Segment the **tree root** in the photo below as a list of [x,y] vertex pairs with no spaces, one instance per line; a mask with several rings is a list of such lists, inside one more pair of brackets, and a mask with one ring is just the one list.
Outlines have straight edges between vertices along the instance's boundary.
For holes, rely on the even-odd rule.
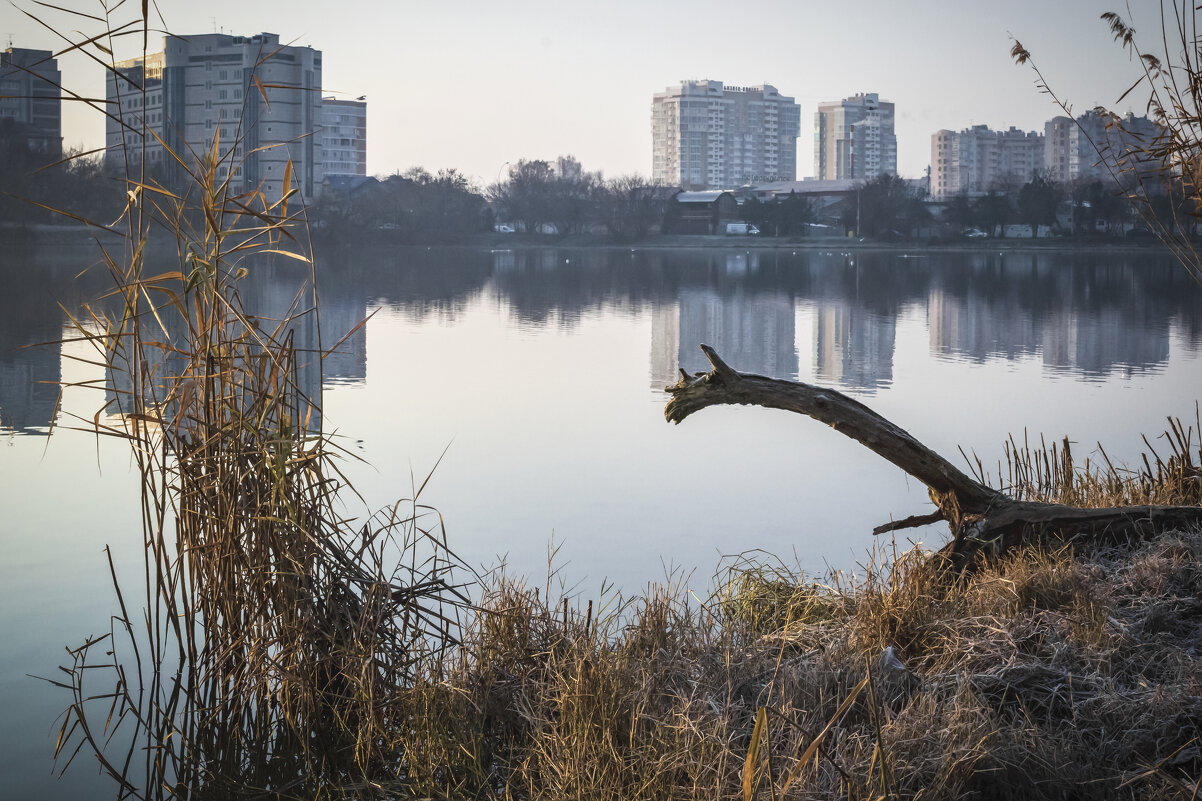
[[983,556],[995,556],[1035,542],[1069,542],[1083,539],[1108,542],[1145,537],[1159,530],[1202,523],[1202,507],[1151,505],[1102,508],[1090,508],[1017,500],[972,478],[899,427],[857,401],[833,389],[734,371],[712,348],[704,344],[700,347],[712,366],[711,371],[690,376],[682,369],[679,383],[666,389],[673,397],[664,409],[667,421],[679,423],[695,412],[714,405],[739,404],[781,409],[813,417],[852,438],[925,484],[937,511],[877,526],[877,534],[943,521],[948,523],[953,539],[939,552],[961,567]]

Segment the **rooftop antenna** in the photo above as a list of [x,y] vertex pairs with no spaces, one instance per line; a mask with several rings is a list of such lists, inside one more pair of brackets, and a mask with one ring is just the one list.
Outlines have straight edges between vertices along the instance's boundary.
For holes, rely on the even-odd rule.
[[218,33],[218,28],[215,17],[211,17],[211,24],[213,33]]

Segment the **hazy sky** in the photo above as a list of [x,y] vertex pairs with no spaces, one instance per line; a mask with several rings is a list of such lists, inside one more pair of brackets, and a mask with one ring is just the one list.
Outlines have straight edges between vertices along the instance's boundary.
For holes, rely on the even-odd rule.
[[[650,106],[652,94],[684,79],[707,78],[738,85],[770,83],[802,105],[802,135],[798,141],[799,178],[813,173],[812,115],[818,102],[871,91],[896,104],[899,173],[918,177],[929,163],[931,133],[943,128],[960,129],[974,124],[1039,130],[1058,110],[1037,90],[1031,69],[1014,65],[1009,56],[1012,35],[1030,49],[1053,88],[1081,111],[1099,104],[1113,104],[1135,77],[1134,67],[1098,18],[1103,11],[1118,10],[1151,40],[1159,37],[1159,2],[1108,0],[859,0],[852,2],[772,0],[742,4],[704,0],[611,0],[589,4],[562,0],[469,0],[319,3],[314,0],[184,3],[159,0],[161,13],[174,33],[278,33],[282,40],[323,50],[324,92],[350,98],[368,95],[368,173],[389,173],[419,165],[431,170],[453,166],[487,184],[495,180],[505,162],[573,154],[588,168],[610,175],[651,172]],[[0,32],[16,46],[59,49],[63,42],[25,17],[22,8],[91,34],[97,24],[18,1],[1,12]],[[65,146],[97,147],[103,143],[103,117],[76,106],[64,110]],[[65,83],[86,96],[103,97],[103,70],[76,54],[59,60]],[[99,2],[58,0],[60,4],[98,15]],[[1118,110],[1142,112],[1144,99],[1131,95]],[[141,41],[129,38],[122,57],[135,55]],[[128,0],[118,14],[136,13],[138,3]]]

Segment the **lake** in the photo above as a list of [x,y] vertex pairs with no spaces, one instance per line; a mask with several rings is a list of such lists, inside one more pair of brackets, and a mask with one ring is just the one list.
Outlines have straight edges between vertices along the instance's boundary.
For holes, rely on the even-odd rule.
[[[320,253],[321,330],[327,347],[372,314],[307,380],[323,397],[323,424],[349,453],[342,466],[371,510],[408,496],[435,470],[421,498],[443,515],[451,546],[470,563],[561,583],[592,599],[607,580],[630,594],[670,575],[703,595],[712,575],[731,555],[760,549],[819,578],[830,570],[855,570],[868,560],[876,524],[930,510],[925,488],[852,441],[805,417],[756,408],[716,407],[673,427],[663,420],[664,390],[679,372],[706,369],[697,344],[708,343],[735,369],[832,386],[854,396],[960,465],[959,447],[995,469],[1007,436],[1072,440],[1079,460],[1103,444],[1112,460],[1132,462],[1172,414],[1193,424],[1202,371],[1202,288],[1160,250],[1077,252],[1014,249],[847,251],[834,247],[797,249],[351,248]],[[106,397],[101,390],[69,389],[58,407],[56,382],[104,381],[105,371],[79,343],[26,347],[71,338],[70,324],[107,286],[99,269],[74,277],[98,258],[94,244],[4,249],[0,268],[0,501],[5,511],[0,569],[0,708],[5,709],[0,755],[5,797],[108,798],[113,793],[84,755],[60,783],[50,775],[55,721],[68,697],[26,674],[52,676],[71,646],[104,629],[116,606],[102,548],[110,545],[119,571],[136,591],[142,557],[136,482],[125,445],[70,429],[76,417],[91,420]],[[307,273],[299,261],[253,261],[243,289],[248,305],[269,315],[287,307]],[[932,525],[897,539],[941,545],[947,528]],[[316,326],[297,331],[303,345],[316,346]],[[348,498],[348,514],[367,512]]]

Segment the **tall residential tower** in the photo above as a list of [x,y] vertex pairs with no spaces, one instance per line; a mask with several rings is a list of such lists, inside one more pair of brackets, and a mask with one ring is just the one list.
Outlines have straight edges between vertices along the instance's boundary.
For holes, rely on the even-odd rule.
[[[291,160],[291,182],[307,200],[313,197],[322,179],[321,145],[317,138],[322,118],[322,53],[312,48],[281,45],[277,34],[265,33],[249,36],[214,34],[164,37],[164,52],[120,63],[107,82],[106,97],[110,110],[126,122],[124,127],[111,117],[106,121],[106,161],[113,170],[145,159],[168,180],[180,177],[174,159],[164,153],[160,140],[186,162],[211,151],[215,143],[220,158],[218,181],[230,176],[235,189],[246,191],[260,188],[271,202],[282,197],[287,166]],[[140,136],[143,126],[157,134],[158,138]]]
[[734,188],[748,183],[776,180],[796,180],[796,141],[800,133],[800,108],[793,98],[783,96],[771,85],[747,87],[725,86],[721,81],[686,81],[654,96],[652,110],[653,155],[652,178],[658,182],[691,190]]
[[876,93],[862,93],[841,101],[821,103],[815,116],[815,177],[821,180],[871,180],[884,173],[897,174],[897,144],[895,132],[895,111],[893,102],[881,101]]

